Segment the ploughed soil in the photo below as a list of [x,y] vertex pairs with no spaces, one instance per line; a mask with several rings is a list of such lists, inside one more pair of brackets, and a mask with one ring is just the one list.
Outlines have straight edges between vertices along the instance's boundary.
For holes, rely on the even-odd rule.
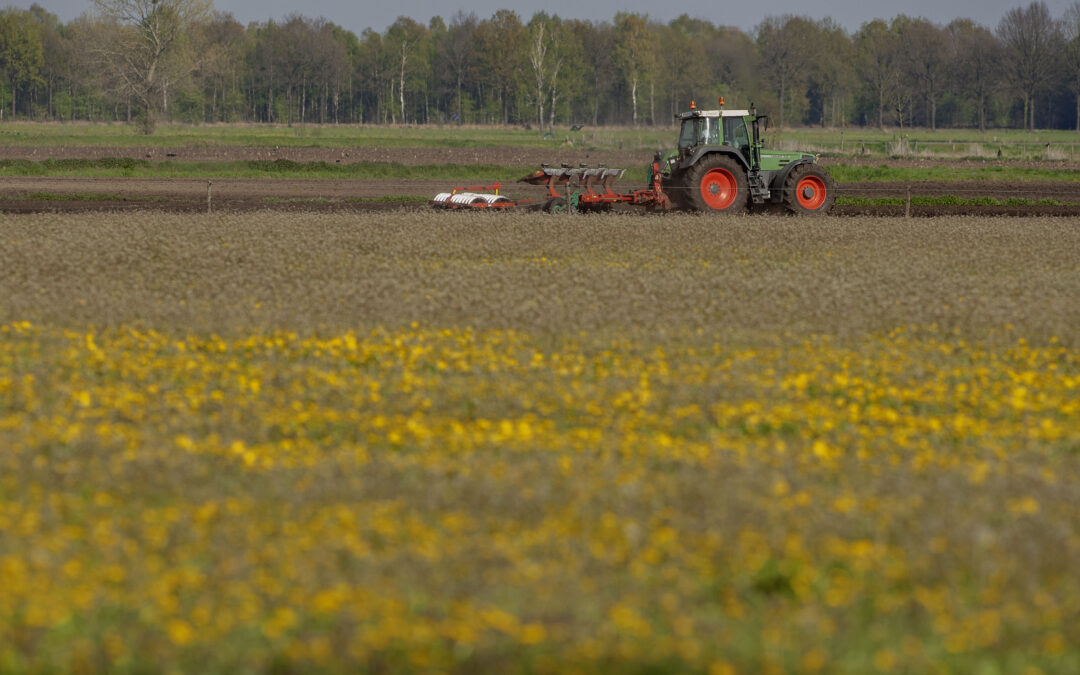
[[[274,210],[366,211],[428,208],[427,199],[456,187],[469,187],[454,181],[386,179],[343,179],[217,178],[213,180],[189,178],[84,178],[0,176],[0,212],[115,210],[158,210],[184,212]],[[513,199],[528,199],[537,205],[545,199],[545,188],[514,182],[542,162],[597,165],[601,161],[610,167],[631,168],[650,161],[638,152],[616,151],[585,151],[562,145],[556,148],[215,148],[183,147],[166,149],[129,147],[0,148],[1,159],[145,157],[155,161],[208,161],[284,159],[300,162],[346,163],[376,161],[409,164],[485,164],[523,167],[520,174],[505,177],[501,193]],[[992,198],[996,199],[1021,198],[1034,201],[1046,199],[1080,205],[1080,182],[984,181],[927,182],[839,183],[836,195],[866,198],[951,195],[964,199]],[[1080,215],[1080,206],[911,205],[884,206],[836,206],[832,213],[840,215],[1011,215]],[[899,166],[967,166],[997,164],[981,160],[895,160],[844,158],[843,163],[889,164]],[[1007,166],[1039,166],[1066,171],[1080,169],[1062,162],[1029,162]],[[640,187],[624,180],[615,187],[617,191]]]

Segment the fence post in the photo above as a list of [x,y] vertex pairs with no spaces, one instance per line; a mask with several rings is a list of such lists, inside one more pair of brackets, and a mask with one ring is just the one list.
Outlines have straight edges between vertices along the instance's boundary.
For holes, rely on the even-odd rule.
[[207,184],[207,197],[206,201],[207,205],[207,212],[209,215],[212,211],[211,198],[211,191],[212,181],[208,179]]

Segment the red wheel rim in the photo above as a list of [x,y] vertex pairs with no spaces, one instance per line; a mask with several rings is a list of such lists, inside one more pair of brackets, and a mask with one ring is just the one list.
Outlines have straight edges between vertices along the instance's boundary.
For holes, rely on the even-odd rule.
[[738,194],[738,187],[735,177],[728,169],[716,168],[707,172],[703,177],[700,184],[700,190],[704,201],[711,209],[722,210],[728,208],[735,202]]
[[817,176],[807,176],[800,180],[796,187],[796,192],[798,203],[804,208],[810,210],[820,209],[825,202],[827,197],[827,189],[823,180]]

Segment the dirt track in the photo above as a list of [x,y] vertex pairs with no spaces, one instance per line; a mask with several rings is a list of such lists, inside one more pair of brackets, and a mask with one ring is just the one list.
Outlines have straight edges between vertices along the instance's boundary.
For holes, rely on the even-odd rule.
[[[524,171],[542,161],[605,163],[611,166],[636,166],[642,162],[641,153],[620,151],[586,152],[563,146],[553,151],[542,148],[348,148],[118,148],[7,148],[0,148],[0,158],[43,159],[49,157],[81,158],[149,156],[153,160],[215,161],[282,158],[306,162],[396,161],[407,164],[471,163],[521,166]],[[217,211],[248,211],[257,209],[359,211],[427,207],[423,201],[395,201],[391,198],[428,198],[458,185],[453,181],[425,180],[309,179],[236,179],[214,179],[210,186],[211,207]],[[10,177],[0,176],[0,212],[119,210],[143,209],[182,212],[203,212],[207,210],[207,179]],[[1034,200],[1047,199],[1080,204],[1080,182],[1027,182],[959,181],[955,182],[869,183],[840,183],[837,195],[869,198],[918,196],[953,195],[965,199],[987,197],[1002,200],[1012,197]],[[912,215],[970,214],[977,215],[1080,215],[1080,206],[913,206]],[[844,206],[833,209],[836,214],[903,215],[906,206]],[[544,189],[511,182],[519,176],[507,176],[503,193],[513,198],[543,199]],[[972,165],[968,160],[891,160],[895,165]],[[1069,170],[1060,163],[1051,163],[1054,169]],[[624,181],[620,188],[636,187]]]
[[[0,212],[72,212],[102,210],[158,210],[176,212],[206,212],[208,183],[206,179],[6,177],[0,179]],[[389,201],[387,197],[429,197],[456,186],[452,181],[421,180],[307,179],[214,179],[210,187],[211,205],[215,211],[288,210],[362,211],[427,207],[422,201]],[[954,195],[964,198],[991,197],[998,199],[1021,197],[1032,200],[1049,199],[1080,204],[1080,184],[1056,182],[1011,184],[987,182],[910,183],[912,195]],[[1080,215],[1080,206],[923,206],[913,205],[910,213],[918,216],[956,214],[991,215]],[[908,183],[850,183],[838,185],[838,195],[874,198],[907,196]],[[905,206],[843,206],[833,208],[838,215],[903,215]],[[513,198],[542,199],[545,189],[516,183],[507,183],[502,192]]]

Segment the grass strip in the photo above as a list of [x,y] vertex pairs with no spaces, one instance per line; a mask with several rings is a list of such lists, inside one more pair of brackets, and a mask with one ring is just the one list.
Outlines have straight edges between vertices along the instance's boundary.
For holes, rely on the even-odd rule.
[[[130,198],[122,195],[107,193],[63,193],[41,192],[34,192],[10,195],[0,195],[0,199],[10,201],[20,200],[43,201],[126,201]],[[144,199],[140,198],[139,201],[159,201],[160,198],[148,197]]]
[[[52,159],[36,161],[22,159],[0,160],[0,176],[83,177],[224,178],[269,178],[443,180],[451,182],[511,182],[529,173],[532,167],[494,165],[490,164],[443,164],[409,165],[393,162],[358,162],[354,163],[298,162],[287,159],[213,162],[154,161],[130,158],[102,158],[98,159]],[[644,167],[628,169],[624,177],[624,184],[645,183],[646,171]]]
[[842,164],[831,164],[826,167],[837,182],[889,182],[900,181],[923,182],[929,181],[942,182],[988,180],[1003,182],[1042,181],[1069,182],[1080,182],[1080,172],[1056,169],[991,165],[964,167],[895,167],[884,164],[877,166],[857,166]]
[[364,127],[344,125],[329,127],[304,126],[282,127],[271,125],[163,125],[151,136],[139,134],[134,127],[123,125],[22,124],[16,129],[0,130],[0,140],[7,145],[25,147],[143,147],[166,148],[182,146],[210,148],[219,147],[272,147],[463,148],[529,147],[557,149],[569,141],[581,150],[601,147],[654,150],[674,143],[675,133],[672,129],[639,130],[625,129],[595,129],[582,133],[564,130],[551,133],[515,128],[491,129],[433,127],[427,128]]

